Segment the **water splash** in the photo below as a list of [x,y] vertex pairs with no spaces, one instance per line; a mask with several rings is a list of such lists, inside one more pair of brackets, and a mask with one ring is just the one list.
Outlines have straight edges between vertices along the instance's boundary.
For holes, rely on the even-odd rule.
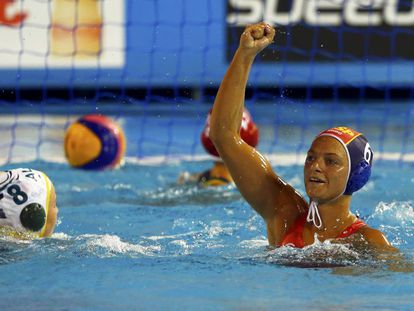
[[54,233],[52,237],[46,240],[40,241],[43,245],[38,246],[43,247],[52,253],[56,253],[60,257],[70,257],[70,254],[77,254],[77,256],[95,256],[99,258],[103,258],[119,256],[135,257],[156,256],[161,249],[159,245],[154,244],[150,245],[146,245],[145,243],[135,244],[127,241],[123,241],[119,236],[107,234],[102,235],[96,234],[85,234],[77,236],[73,236],[63,233]]
[[156,256],[157,252],[159,252],[161,248],[158,246],[145,246],[122,241],[118,236],[106,234],[105,235],[86,234],[75,239],[79,240],[84,241],[83,245],[89,253],[97,255],[99,257],[111,257],[116,256],[119,254],[126,254],[130,256],[142,255],[147,256]]
[[393,202],[380,202],[376,207],[372,215],[367,218],[367,222],[372,223],[374,227],[378,227],[388,238],[393,245],[398,246],[411,244],[413,240],[414,230],[414,210],[412,201],[395,201]]
[[244,256],[240,258],[243,261],[251,261],[251,263],[256,263],[275,264],[283,266],[290,266],[302,268],[328,268],[358,265],[366,265],[366,261],[371,259],[352,249],[351,245],[333,243],[329,241],[320,242],[316,238],[314,244],[305,247],[301,249],[292,247],[282,247],[276,248],[268,246],[267,241],[263,236],[263,238],[255,239],[247,241],[243,241],[240,245],[245,248],[250,249],[250,257]]
[[286,247],[277,248],[269,252],[266,258],[266,262],[281,264],[287,266],[292,266],[304,268],[328,268],[364,264],[364,259],[360,252],[354,251],[350,245],[333,243],[328,240],[321,242],[316,239],[314,243],[301,249]]

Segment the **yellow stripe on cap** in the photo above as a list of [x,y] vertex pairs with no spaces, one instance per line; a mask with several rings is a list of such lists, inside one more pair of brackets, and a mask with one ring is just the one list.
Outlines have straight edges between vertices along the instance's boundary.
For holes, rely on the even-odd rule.
[[357,135],[352,138],[347,142],[346,141],[346,145],[348,145],[358,137],[362,135],[362,133],[358,133]]
[[48,218],[49,207],[50,203],[51,191],[51,183],[47,175],[42,172],[41,173],[45,180],[46,184],[46,207],[45,205],[46,212],[46,216],[45,223],[40,233],[39,232],[39,237],[43,237],[46,229]]

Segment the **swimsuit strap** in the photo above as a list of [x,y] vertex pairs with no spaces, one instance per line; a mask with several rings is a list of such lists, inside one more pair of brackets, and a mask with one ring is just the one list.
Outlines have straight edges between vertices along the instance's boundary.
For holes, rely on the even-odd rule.
[[339,234],[337,238],[344,238],[349,236],[355,233],[362,227],[366,226],[366,223],[359,219],[357,219],[354,223],[349,226],[340,234]]

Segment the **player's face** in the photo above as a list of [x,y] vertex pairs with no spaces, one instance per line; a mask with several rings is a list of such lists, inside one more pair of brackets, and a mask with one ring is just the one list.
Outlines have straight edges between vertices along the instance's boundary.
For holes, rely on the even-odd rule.
[[332,137],[327,136],[323,136],[316,139],[312,144],[307,154],[304,169],[304,179],[306,191],[309,197],[313,200],[319,203],[324,203],[336,198],[343,192],[348,178],[348,171],[349,161],[345,150],[341,143]]
[[53,185],[51,187],[51,195],[49,205],[47,220],[45,231],[43,236],[46,237],[50,236],[53,232],[56,225],[58,212],[58,209],[56,205],[56,194]]

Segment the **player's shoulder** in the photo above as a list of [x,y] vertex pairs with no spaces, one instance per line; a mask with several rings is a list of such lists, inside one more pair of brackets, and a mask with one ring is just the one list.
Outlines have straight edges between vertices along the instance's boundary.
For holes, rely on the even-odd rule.
[[359,229],[358,231],[368,243],[373,245],[380,246],[391,247],[390,243],[385,236],[380,230],[376,229],[373,228],[367,225]]

